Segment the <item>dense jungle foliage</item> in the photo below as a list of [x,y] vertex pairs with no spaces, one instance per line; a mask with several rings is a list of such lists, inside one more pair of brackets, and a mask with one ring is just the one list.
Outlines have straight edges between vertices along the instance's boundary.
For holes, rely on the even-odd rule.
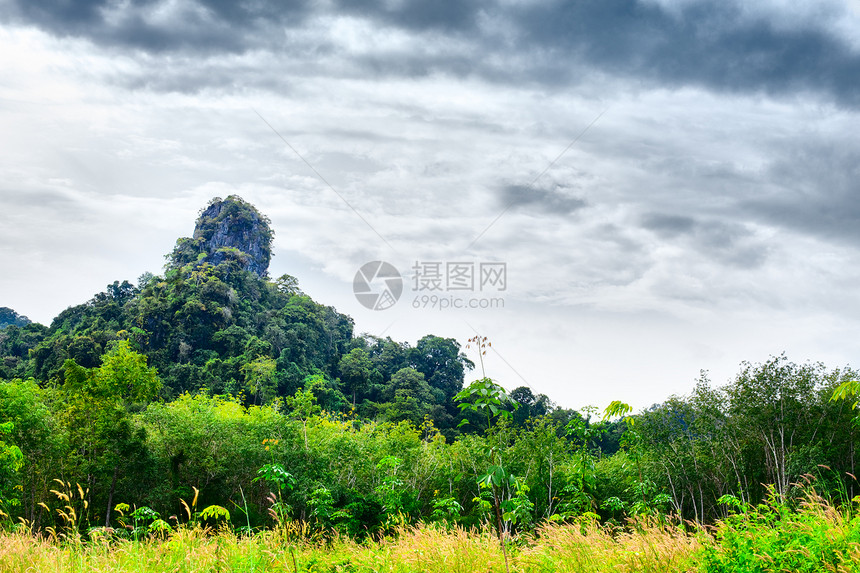
[[783,355],[744,365],[731,383],[715,389],[703,373],[689,395],[675,397],[636,414],[620,401],[604,409],[566,410],[525,386],[507,392],[488,378],[474,376],[467,352],[482,353],[483,337],[472,339],[469,350],[456,340],[428,335],[414,345],[355,333],[352,319],[310,299],[291,275],[272,280],[266,275],[273,234],[266,219],[241,199],[214,200],[202,213],[193,238],[179,240],[161,276],[143,275],[136,283],[116,282],[84,304],[64,310],[48,327],[23,320],[7,308],[0,336],[0,519],[7,527],[70,528],[91,533],[101,528],[153,532],[191,521],[251,530],[295,520],[321,534],[337,532],[359,538],[418,522],[487,526],[509,533],[529,531],[543,523],[569,521],[583,516],[620,524],[626,517],[675,515],[684,520],[710,522],[774,497],[789,505],[799,492],[798,481],[812,479],[838,503],[848,504],[859,493],[855,478],[856,412],[848,399],[832,399],[838,387],[845,398],[855,390],[856,371],[793,363]]

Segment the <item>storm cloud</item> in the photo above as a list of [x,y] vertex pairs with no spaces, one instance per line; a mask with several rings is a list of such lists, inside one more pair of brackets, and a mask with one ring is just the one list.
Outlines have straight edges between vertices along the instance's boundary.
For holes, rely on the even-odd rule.
[[[565,405],[577,406],[620,398],[645,406],[672,392],[685,392],[702,367],[722,382],[740,362],[786,351],[793,360],[816,359],[840,366],[855,356],[854,333],[860,324],[860,146],[855,135],[860,127],[860,11],[849,1],[562,0],[223,1],[219,0],[0,0],[0,265],[0,304],[45,323],[65,307],[86,300],[108,283],[159,270],[176,237],[189,235],[198,210],[212,197],[239,194],[269,216],[277,233],[271,275],[297,275],[305,292],[354,316],[356,329],[413,341],[428,332],[464,340],[480,329],[516,370],[492,373],[508,386],[526,381]],[[351,295],[356,268],[371,260],[387,260],[404,272],[418,261],[505,262],[508,274],[505,309],[490,313],[420,313],[408,295],[389,313],[366,312]]]
[[[311,2],[307,1],[147,0],[132,3],[113,0],[62,0],[33,2],[10,0],[0,5],[0,17],[5,22],[33,25],[57,35],[83,38],[109,48],[166,57],[191,57],[202,59],[259,52],[271,53],[278,67],[291,68],[282,61],[298,58],[311,60],[302,75],[322,70],[376,76],[413,77],[441,73],[464,77],[478,76],[502,84],[531,84],[558,89],[577,86],[593,72],[636,80],[650,86],[696,86],[719,91],[781,95],[811,92],[851,108],[860,104],[855,78],[860,77],[860,50],[843,31],[859,21],[856,9],[839,2],[818,3],[812,13],[766,1],[753,10],[745,2],[602,0],[527,2],[449,0],[429,2],[416,0]],[[353,38],[328,34],[346,21],[353,24]],[[207,74],[196,81],[230,86],[230,78]],[[270,80],[250,74],[232,82],[264,85]],[[164,82],[162,89],[190,89],[194,77],[181,85]]]

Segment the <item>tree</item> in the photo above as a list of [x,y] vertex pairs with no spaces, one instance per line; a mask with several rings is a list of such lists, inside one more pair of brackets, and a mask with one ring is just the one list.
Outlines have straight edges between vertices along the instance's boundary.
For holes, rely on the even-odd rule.
[[6,307],[0,307],[0,329],[6,328],[8,326],[14,326],[21,327],[25,326],[31,322],[27,317],[17,314],[13,309]]
[[544,416],[550,413],[554,407],[552,402],[545,394],[539,394],[535,396],[530,388],[525,386],[521,386],[511,391],[509,395],[512,401],[518,405],[514,413],[513,418],[514,423],[519,426],[523,426],[527,420]]
[[[140,457],[130,455],[141,450],[144,437],[132,427],[129,410],[132,404],[148,401],[156,396],[161,386],[156,370],[147,366],[146,357],[130,349],[128,341],[118,341],[103,358],[101,367],[90,369],[80,366],[71,358],[64,363],[65,382],[63,388],[66,400],[63,416],[73,450],[72,458],[91,492],[106,472],[111,474],[106,501],[105,526],[109,526],[114,494],[120,473]],[[88,505],[92,507],[92,499],[87,499]]]
[[270,357],[260,356],[252,361],[244,364],[241,369],[245,379],[245,387],[255,398],[254,404],[261,404],[266,402],[275,396],[276,392],[273,381],[276,368],[276,361]]
[[288,274],[284,274],[275,281],[278,291],[289,296],[298,295],[302,295],[304,294],[299,287],[299,283],[297,278]]
[[408,344],[396,342],[389,337],[384,339],[367,335],[357,340],[363,340],[367,346],[368,352],[375,369],[383,376],[383,379],[388,380],[401,368],[409,366],[409,359],[410,349]]
[[420,339],[415,347],[410,353],[411,361],[415,369],[423,374],[428,383],[431,387],[440,391],[442,395],[440,403],[451,400],[463,387],[465,367],[473,367],[472,363],[460,351],[460,346],[455,339],[429,335]]
[[[744,363],[741,371],[727,390],[729,397],[729,413],[745,444],[744,448],[748,466],[764,468],[763,475],[753,476],[753,483],[770,483],[774,485],[778,494],[784,499],[792,483],[799,475],[793,467],[793,456],[799,453],[802,445],[807,444],[814,438],[817,426],[823,422],[817,402],[817,386],[822,383],[825,372],[822,364],[795,365],[782,355],[760,364]],[[803,472],[812,470],[816,464],[804,469]]]
[[378,377],[378,373],[374,369],[367,352],[362,348],[355,348],[341,358],[338,368],[341,374],[341,380],[344,385],[347,392],[352,394],[352,404],[354,410],[356,405],[356,398],[359,392],[365,393],[373,379]]
[[21,516],[38,527],[41,514],[37,512],[37,501],[42,499],[52,487],[52,480],[58,476],[57,469],[62,467],[64,458],[68,453],[66,446],[66,438],[52,410],[52,398],[57,393],[51,389],[41,389],[33,379],[24,380],[15,379],[8,382],[0,382],[0,419],[11,423],[12,427],[8,435],[11,442],[21,449],[23,456],[23,466],[20,472],[21,484]]
[[347,402],[345,397],[338,387],[337,383],[333,380],[318,372],[317,372],[306,377],[304,381],[305,390],[311,392],[319,405],[324,411],[333,413],[341,411],[345,406]]
[[285,400],[286,406],[291,410],[290,417],[298,419],[302,424],[305,451],[309,450],[308,437],[308,423],[311,418],[319,413],[323,410],[317,403],[317,399],[313,392],[315,385],[320,385],[324,384],[324,379],[320,376],[312,377],[306,379],[306,385],[304,390],[300,389],[292,396],[288,396]]
[[431,413],[435,404],[431,389],[423,374],[411,368],[402,368],[396,372],[382,390],[382,398],[384,402],[380,404],[379,409],[385,419],[393,422],[406,420],[410,421],[417,426],[421,424],[425,416]]
[[8,445],[3,439],[12,432],[14,426],[12,422],[0,423],[0,514],[3,513],[4,506],[9,500],[17,504],[19,501],[12,491],[15,474],[23,467],[24,457],[20,449],[14,445]]

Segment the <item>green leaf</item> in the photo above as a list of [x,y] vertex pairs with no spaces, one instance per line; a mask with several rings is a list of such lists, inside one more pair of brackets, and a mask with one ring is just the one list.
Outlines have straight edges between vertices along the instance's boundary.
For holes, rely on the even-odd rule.
[[216,520],[223,519],[226,521],[230,521],[230,515],[229,510],[219,505],[211,505],[203,509],[200,514],[200,518],[205,520],[208,519]]

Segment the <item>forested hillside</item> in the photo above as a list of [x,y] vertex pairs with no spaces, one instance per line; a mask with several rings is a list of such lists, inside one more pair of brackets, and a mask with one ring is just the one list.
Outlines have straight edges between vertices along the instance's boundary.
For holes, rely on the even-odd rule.
[[31,322],[26,316],[20,316],[12,309],[5,307],[0,307],[0,330],[8,326],[16,326],[20,327],[25,326]]
[[754,504],[772,494],[789,501],[801,480],[814,478],[821,487],[848,500],[856,496],[855,447],[858,431],[851,401],[830,399],[837,387],[858,377],[851,369],[829,370],[818,364],[793,364],[784,355],[741,366],[737,377],[725,387],[715,388],[703,374],[691,392],[635,414],[622,402],[578,411],[561,408],[524,386],[506,391],[489,379],[475,379],[467,352],[480,352],[485,338],[475,338],[469,350],[457,340],[428,335],[412,345],[390,339],[355,335],[351,318],[304,295],[293,276],[267,277],[273,232],[267,219],[239,197],[213,200],[201,213],[192,237],[179,239],[160,276],[145,274],[135,283],[117,281],[85,303],[65,310],[46,328],[3,308],[0,336],[0,518],[14,524],[21,517],[36,528],[69,524],[66,505],[75,509],[74,528],[116,527],[131,508],[148,508],[137,516],[145,527],[201,517],[182,505],[213,509],[206,516],[250,529],[294,518],[320,531],[338,531],[359,537],[403,523],[425,520],[477,524],[487,521],[506,531],[528,530],[541,520],[563,521],[586,515],[619,522],[629,515],[673,515],[705,523],[726,515],[731,503]]
[[37,324],[7,328],[0,339],[3,362],[0,376],[63,383],[67,359],[87,369],[99,366],[103,354],[118,340],[126,340],[156,368],[163,383],[160,397],[169,401],[184,392],[241,395],[247,404],[264,404],[302,389],[308,376],[318,376],[315,393],[326,411],[339,412],[354,407],[361,417],[420,423],[429,414],[439,428],[453,429],[456,412],[451,399],[462,388],[465,368],[471,366],[456,340],[427,335],[413,347],[393,340],[354,336],[352,319],[302,294],[296,278],[286,275],[270,281],[267,274],[273,235],[267,219],[235,195],[223,201],[215,199],[200,214],[192,237],[179,239],[173,252],[168,255],[164,276],[142,275],[136,284],[119,280],[87,302],[63,311],[47,329]]

